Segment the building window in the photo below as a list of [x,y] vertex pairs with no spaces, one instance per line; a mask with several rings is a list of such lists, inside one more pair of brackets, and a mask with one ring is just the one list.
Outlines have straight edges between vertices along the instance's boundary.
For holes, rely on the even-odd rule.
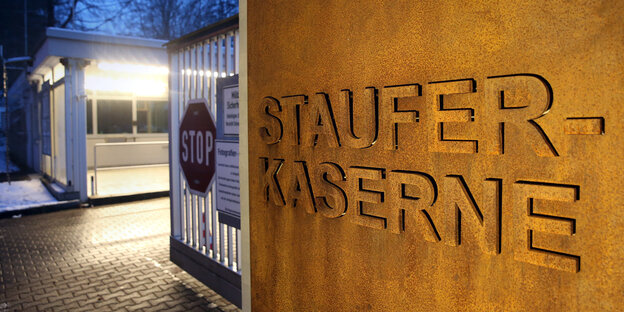
[[132,101],[128,100],[97,100],[97,122],[98,134],[132,133]]
[[51,155],[51,106],[50,95],[51,97],[50,85],[47,80],[42,86],[41,96],[42,98],[41,126],[42,138],[42,153],[46,155]]
[[137,133],[164,133],[168,132],[168,101],[137,101]]
[[87,100],[86,114],[87,134],[92,134],[93,132],[93,121],[92,116],[93,106],[93,102],[91,99],[87,99]]

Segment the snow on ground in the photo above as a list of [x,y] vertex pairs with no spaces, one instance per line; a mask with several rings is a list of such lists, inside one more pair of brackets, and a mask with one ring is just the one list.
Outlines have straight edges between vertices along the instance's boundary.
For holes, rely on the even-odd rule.
[[[0,173],[5,173],[6,171],[6,150],[4,146],[0,146]],[[9,172],[15,172],[19,171],[19,167],[12,163],[14,162],[9,161]]]
[[[97,168],[97,196],[106,196],[136,193],[143,193],[169,190],[169,170],[168,163],[164,165],[155,165],[131,167],[108,168],[104,169]],[[89,196],[92,196],[92,178],[94,174],[93,170],[89,170],[87,180],[89,192]]]
[[[142,193],[169,190],[169,170],[168,165],[156,165],[154,166],[131,167],[111,169],[99,169],[97,173],[98,193],[99,196],[107,196],[134,193]],[[47,190],[39,179],[34,179],[25,181],[17,181],[0,183],[0,212],[20,210],[35,207],[54,204],[58,202]],[[91,179],[93,172],[91,169],[88,174],[88,180],[89,194],[91,197]]]
[[0,212],[7,211],[21,210],[44,205],[57,203],[57,201],[47,190],[39,179],[32,179],[34,180],[20,181],[13,181],[9,186],[9,182],[0,183]]

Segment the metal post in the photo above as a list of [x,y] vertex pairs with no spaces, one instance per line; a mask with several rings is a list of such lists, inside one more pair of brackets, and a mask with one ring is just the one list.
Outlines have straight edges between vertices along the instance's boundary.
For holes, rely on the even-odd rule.
[[28,55],[28,21],[27,17],[28,13],[27,6],[27,0],[24,0],[24,55]]
[[3,128],[4,132],[5,140],[5,163],[6,175],[9,185],[11,184],[9,162],[9,147],[8,142],[9,116],[9,112],[7,92],[7,78],[8,78],[7,74],[6,63],[3,54],[3,46],[0,45],[0,59],[2,62],[2,77],[3,83],[2,81],[3,98],[5,106],[5,124]]
[[94,145],[94,153],[93,151],[94,157],[94,176],[95,192],[92,192],[94,196],[97,195],[97,160],[96,153],[97,149],[97,145],[98,144]]

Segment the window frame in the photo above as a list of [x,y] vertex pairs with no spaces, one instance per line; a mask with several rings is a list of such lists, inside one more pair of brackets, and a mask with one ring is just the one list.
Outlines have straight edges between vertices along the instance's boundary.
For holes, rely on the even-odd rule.
[[[89,90],[87,90],[87,99],[92,101],[92,105],[91,116],[86,116],[92,118],[92,133],[87,133],[88,138],[120,137],[137,136],[145,137],[166,135],[169,132],[144,133],[138,132],[137,102],[142,101],[152,101],[167,102],[167,106],[169,110],[169,97],[155,97],[137,96],[133,94],[105,93]],[[97,106],[99,100],[114,100],[131,101],[132,105],[132,133],[98,133],[99,128],[97,118]]]

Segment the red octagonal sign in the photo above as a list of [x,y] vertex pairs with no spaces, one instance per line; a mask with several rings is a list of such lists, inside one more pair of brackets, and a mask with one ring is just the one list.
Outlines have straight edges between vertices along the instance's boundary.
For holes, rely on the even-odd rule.
[[214,175],[216,167],[215,162],[215,149],[214,142],[216,135],[216,127],[212,115],[208,109],[207,104],[205,100],[191,100],[187,107],[179,127],[179,156],[181,168],[186,179],[191,192],[205,197]]

